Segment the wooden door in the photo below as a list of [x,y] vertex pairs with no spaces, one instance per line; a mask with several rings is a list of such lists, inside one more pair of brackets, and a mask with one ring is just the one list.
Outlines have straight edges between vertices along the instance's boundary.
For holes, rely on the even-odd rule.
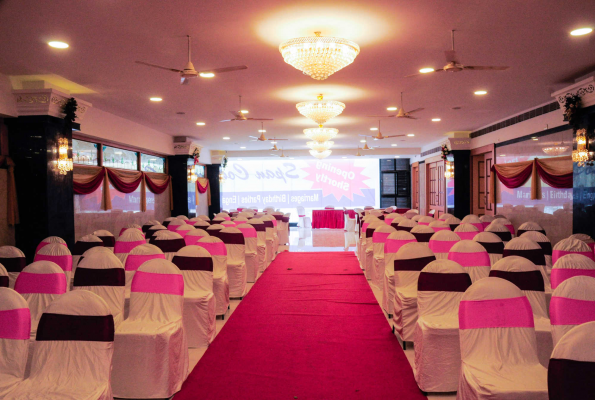
[[411,196],[411,208],[419,210],[419,164],[417,163],[412,164],[411,175],[412,189]]
[[471,177],[471,189],[472,194],[471,199],[472,202],[471,207],[472,212],[478,216],[495,214],[495,205],[489,201],[490,187],[489,182],[491,174],[491,169],[494,162],[494,146],[491,145],[472,150]]
[[429,214],[434,210],[433,216],[437,218],[444,213],[446,213],[446,179],[444,175],[445,169],[445,163],[443,159],[438,161],[430,162],[426,162],[427,202]]

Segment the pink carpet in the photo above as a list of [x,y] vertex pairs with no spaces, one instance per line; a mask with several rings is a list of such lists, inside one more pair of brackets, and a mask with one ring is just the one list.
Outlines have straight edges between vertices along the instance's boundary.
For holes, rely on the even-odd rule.
[[280,254],[257,282],[232,315],[208,350],[191,373],[174,400],[204,399],[426,399],[416,385],[411,368],[396,338],[393,334],[353,254],[337,252],[319,253],[285,253]]

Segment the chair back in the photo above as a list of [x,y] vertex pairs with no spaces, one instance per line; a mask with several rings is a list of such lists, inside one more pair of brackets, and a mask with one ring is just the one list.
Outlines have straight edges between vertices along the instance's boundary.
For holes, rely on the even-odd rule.
[[433,253],[426,244],[414,242],[403,245],[396,253],[394,263],[394,276],[395,288],[397,291],[407,289],[412,289],[415,293],[417,290],[417,283],[419,274],[425,266],[436,259]]
[[[127,254],[133,249],[137,246],[141,245],[146,243],[146,240],[142,232],[136,229],[127,229],[117,238],[114,249],[114,252],[122,262],[125,260]],[[151,230],[147,231],[151,233]]]
[[490,225],[495,223],[496,224],[501,224],[507,228],[510,232],[513,237],[515,236],[515,229],[512,223],[508,219],[501,217],[496,216],[496,218],[494,219]]
[[190,292],[200,292],[198,291],[213,293],[213,276],[214,266],[213,259],[210,253],[203,247],[195,245],[191,245],[183,248],[178,251],[172,259],[172,263],[176,265],[181,271],[184,277],[185,291]]
[[174,231],[179,234],[184,238],[187,234],[193,230],[195,230],[194,226],[189,224],[179,225],[178,228]]
[[178,218],[174,218],[176,219],[171,220],[167,226],[167,229],[174,232],[181,226],[187,224],[186,221]]
[[472,240],[461,240],[452,246],[450,250],[447,258],[460,264],[467,272],[470,276],[473,283],[488,276],[490,271],[491,262],[488,253],[482,245]]
[[245,223],[241,223],[235,227],[243,234],[245,243],[245,253],[257,253],[257,244],[258,240],[257,233],[256,229],[251,224]]
[[129,253],[127,255],[124,262],[125,274],[125,285],[128,290],[130,288],[134,275],[138,269],[143,263],[153,259],[165,259],[165,255],[160,248],[152,244],[145,243],[136,247]]
[[[526,258],[545,271],[546,264],[544,251],[541,246],[532,240],[525,237],[523,238],[518,237],[512,239],[507,243],[505,245],[503,252],[503,257],[505,258],[511,256],[518,256]],[[546,273],[544,271],[544,280],[546,281],[546,285],[549,285],[549,279]]]
[[587,244],[591,249],[595,251],[595,240],[590,236],[586,234],[578,233],[579,234],[574,234],[569,237],[580,240]]
[[206,236],[210,236],[208,232],[206,230],[198,228],[194,228],[193,230],[188,231],[184,237],[184,240],[187,246],[189,245],[193,245],[202,237]]
[[206,236],[201,238],[200,238],[196,245],[205,248],[209,253],[212,257],[214,265],[214,270],[215,276],[219,276],[223,275],[227,273],[227,249],[225,245],[222,240],[217,237],[211,236]]
[[443,220],[435,220],[429,224],[430,229],[431,228],[436,232],[444,230],[451,231],[451,229],[449,225]]
[[470,278],[466,271],[458,263],[448,260],[443,259],[429,262],[421,271],[418,279],[417,293],[418,317],[428,317],[435,316],[440,318],[446,316],[457,318],[459,306],[463,294],[472,283]]
[[490,224],[495,218],[494,216],[488,215],[484,215],[479,217],[480,220],[483,225],[484,229],[488,227]]
[[454,230],[455,233],[463,240],[473,240],[474,237],[479,233],[479,229],[476,226],[469,223],[460,223]]
[[434,254],[437,259],[448,259],[448,253],[455,244],[461,240],[460,237],[449,229],[450,230],[442,230],[435,233],[431,236],[428,245],[430,249]]
[[429,243],[430,238],[435,234],[435,233],[434,229],[427,225],[420,225],[422,224],[415,226],[410,230],[410,233],[414,235],[416,238],[417,242],[424,243]]
[[512,235],[509,229],[505,226],[504,225],[494,221],[498,221],[496,219],[485,228],[485,232],[489,232],[494,234],[498,236],[505,244],[511,240],[512,239]]
[[150,239],[149,243],[154,245],[158,247],[165,255],[166,260],[171,260],[177,251],[186,246],[184,239],[180,234],[168,230],[166,231],[159,231]]
[[197,218],[201,219],[205,221],[210,222],[210,218],[206,215],[199,215]]
[[13,246],[0,246],[0,262],[6,270],[8,274],[8,281],[9,279],[8,287],[13,288],[16,280],[21,271],[26,267],[26,258],[23,252],[17,248]]
[[545,235],[546,231],[537,223],[535,222],[529,221],[520,225],[517,232],[518,236],[520,236],[524,233],[530,231],[536,231],[541,233]]
[[554,265],[551,272],[551,285],[552,289],[555,289],[564,281],[575,276],[587,276],[595,278],[595,261],[581,254],[571,254],[573,253],[560,257]]
[[8,288],[9,286],[9,278],[7,270],[6,270],[2,264],[0,264],[0,287],[3,287]]
[[419,225],[423,225],[428,226],[431,225],[429,224],[436,221],[436,219],[432,217],[428,216],[420,216],[420,218],[416,221]]
[[477,215],[471,214],[464,217],[461,222],[470,224],[474,226],[478,229],[479,232],[482,232],[484,229],[484,225],[480,218]]
[[146,233],[146,242],[150,241],[150,239],[159,231],[166,230],[168,229],[164,226],[160,224],[158,225],[156,225],[149,228]]
[[144,223],[141,228],[142,232],[146,234],[146,233],[150,227],[157,225],[161,225],[161,223],[159,221],[155,220],[149,220]]
[[115,236],[110,232],[106,230],[97,230],[92,233],[103,241],[104,245],[104,247],[109,248],[113,253],[116,240]]
[[67,247],[61,244],[57,243],[49,243],[38,251],[35,256],[34,261],[49,261],[53,262],[62,268],[62,270],[66,273],[68,281],[70,278],[70,274],[72,270],[72,266],[73,262],[71,253]]
[[17,292],[6,287],[0,287],[0,354],[4,355],[0,359],[0,376],[16,381],[24,380],[28,355],[28,350],[31,328],[31,320],[30,311],[26,300]]
[[230,263],[237,264],[245,262],[245,241],[244,236],[240,230],[234,227],[228,227],[230,228],[225,228],[220,231],[218,236],[223,242],[227,250],[227,260],[228,264]]
[[379,258],[384,258],[384,252],[385,244],[388,238],[392,233],[396,232],[396,229],[388,225],[380,223],[373,232],[372,236],[373,248],[374,257]]
[[[416,226],[417,224],[416,222],[411,219],[404,219],[400,220],[395,228],[399,231],[405,231],[410,232],[412,228]],[[390,225],[394,227],[394,220],[392,224]]]
[[555,264],[558,259],[568,254],[580,254],[585,256],[591,259],[591,260],[595,260],[593,251],[590,246],[581,240],[574,238],[570,237],[560,241],[553,247],[552,258],[552,262]]
[[484,231],[476,235],[473,240],[477,242],[483,246],[489,254],[491,265],[493,265],[503,257],[504,243],[500,237],[495,234],[491,232]]
[[119,235],[121,236],[123,232],[127,229],[137,229],[144,233],[141,226],[137,224],[133,223],[130,223],[120,230]]
[[445,220],[445,221],[450,227],[453,232],[461,223],[461,220],[455,217],[451,217]]
[[406,231],[393,231],[387,238],[384,247],[385,270],[388,276],[394,276],[394,264],[395,258],[397,253],[401,247],[408,243],[412,243],[416,242],[415,236],[410,233]]
[[65,241],[61,238],[56,236],[51,236],[42,240],[38,245],[35,252],[36,253],[42,248],[47,245],[51,243],[57,243],[67,247],[67,245]]
[[554,347],[567,332],[577,325],[584,324],[588,322],[595,321],[595,278],[584,276],[575,276],[564,281],[553,291],[550,306],[550,319],[552,332],[552,336]]

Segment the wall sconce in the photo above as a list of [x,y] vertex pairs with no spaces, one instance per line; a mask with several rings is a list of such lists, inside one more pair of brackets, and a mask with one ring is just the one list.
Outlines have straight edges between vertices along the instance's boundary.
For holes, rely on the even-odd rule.
[[198,177],[197,176],[195,172],[195,168],[193,167],[189,167],[188,170],[187,174],[187,178],[188,182],[194,183],[196,182]]
[[65,175],[69,172],[73,170],[73,162],[72,158],[68,158],[68,150],[69,146],[67,138],[58,138],[58,155],[57,168],[60,174]]
[[222,183],[224,182],[224,176],[223,172],[220,172],[219,177],[219,182]]
[[445,164],[445,171],[444,175],[446,179],[450,179],[454,178],[454,163],[451,161],[446,161]]
[[586,136],[586,129],[581,129],[577,131],[576,136],[577,148],[572,153],[572,158],[573,162],[576,162],[579,167],[582,167],[589,163],[590,159],[588,148],[588,140]]

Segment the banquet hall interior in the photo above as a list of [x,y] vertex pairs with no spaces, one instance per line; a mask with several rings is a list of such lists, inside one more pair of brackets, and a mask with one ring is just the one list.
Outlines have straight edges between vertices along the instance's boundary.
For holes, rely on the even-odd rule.
[[595,370],[595,0],[569,1],[387,1],[155,1],[0,0],[0,325],[0,399],[23,400],[170,399],[435,399],[575,400],[595,398]]

